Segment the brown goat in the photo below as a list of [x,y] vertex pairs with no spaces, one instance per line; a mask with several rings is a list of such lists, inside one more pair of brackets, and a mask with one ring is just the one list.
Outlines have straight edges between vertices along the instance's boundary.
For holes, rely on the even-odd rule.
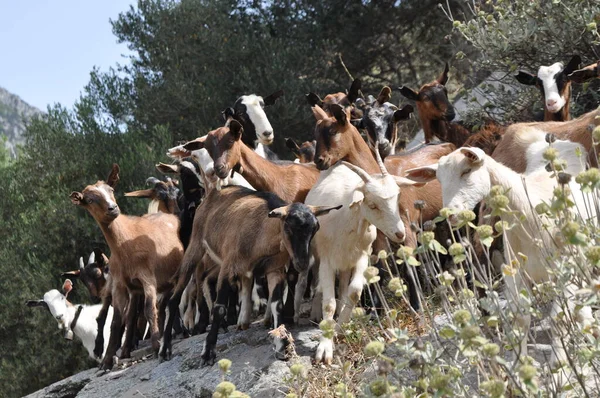
[[533,131],[540,131],[552,134],[558,139],[572,141],[583,145],[588,154],[588,162],[595,167],[597,166],[597,154],[598,148],[593,148],[592,135],[592,131],[594,127],[600,125],[600,108],[587,113],[574,120],[562,122],[545,122],[523,123],[514,124],[508,127],[505,134],[493,153],[492,157],[497,161],[502,163],[519,173],[524,173],[527,168],[527,159],[526,155],[527,149],[532,139],[535,139],[535,134],[529,134]]
[[[108,348],[101,366],[106,369],[110,369],[118,347],[124,311],[130,294],[143,293],[145,298],[144,312],[149,323],[152,336],[152,346],[156,353],[159,348],[159,332],[156,302],[158,293],[165,293],[170,291],[172,287],[171,278],[178,268],[183,256],[183,248],[178,236],[179,221],[177,217],[171,214],[159,213],[137,217],[122,215],[114,197],[114,188],[119,179],[119,166],[114,164],[107,181],[99,181],[93,185],[89,185],[81,192],[73,192],[70,197],[73,203],[86,209],[97,222],[111,250],[110,270],[112,282],[112,300],[114,314]],[[135,306],[129,305],[130,310]]]
[[436,137],[443,141],[452,143],[457,147],[461,147],[472,133],[469,130],[458,124],[452,122],[456,115],[453,105],[449,102],[445,85],[448,79],[449,66],[447,62],[444,70],[437,79],[422,86],[418,92],[415,91],[405,86],[399,88],[402,95],[411,100],[415,101],[424,133],[426,144]]
[[314,162],[314,158],[316,143],[316,141],[305,141],[299,146],[294,139],[290,138],[286,138],[286,145],[289,150],[295,155],[298,163],[310,163]]
[[[299,203],[287,204],[273,193],[252,191],[239,186],[230,186],[219,190],[211,190],[200,206],[196,215],[191,241],[180,267],[178,283],[169,304],[170,316],[166,326],[161,357],[169,359],[171,352],[171,323],[182,293],[194,270],[197,276],[210,271],[199,269],[207,254],[215,264],[221,263],[218,276],[216,301],[214,305],[212,327],[207,337],[202,355],[202,365],[212,365],[216,356],[215,351],[218,330],[225,313],[225,307],[234,279],[241,280],[242,306],[238,323],[242,329],[248,327],[251,304],[252,272],[259,263],[264,267],[268,282],[270,299],[275,327],[280,324],[283,291],[285,279],[285,267],[291,262],[300,272],[308,268],[310,255],[310,241],[318,228],[317,217],[339,207],[312,207]],[[285,355],[283,342],[276,340],[278,359]],[[197,279],[196,284],[203,283]]]
[[241,139],[243,131],[241,124],[234,120],[230,120],[228,125],[209,132],[205,139],[190,141],[184,145],[185,150],[193,151],[205,147],[214,161],[215,174],[220,178],[225,178],[234,171],[239,172],[256,190],[261,191],[273,192],[285,201],[290,202],[303,202],[309,191],[319,177],[319,171],[310,165],[285,162],[274,163],[263,158],[243,143]]
[[354,79],[348,92],[348,94],[341,92],[326,95],[324,99],[322,99],[316,94],[312,92],[306,95],[307,100],[311,107],[318,106],[331,116],[330,106],[336,104],[340,105],[345,109],[349,111],[352,119],[360,119],[364,116],[361,110],[354,106],[355,101],[359,98],[362,83],[360,78]]
[[597,63],[589,65],[581,69],[576,70],[567,76],[571,81],[579,83],[583,83],[593,79],[600,78],[600,60]]

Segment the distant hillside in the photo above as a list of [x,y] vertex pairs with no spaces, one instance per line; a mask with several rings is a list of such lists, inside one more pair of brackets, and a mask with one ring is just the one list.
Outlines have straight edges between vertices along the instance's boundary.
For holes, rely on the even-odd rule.
[[16,155],[16,145],[24,142],[23,134],[25,130],[25,121],[31,119],[33,116],[44,113],[42,111],[28,104],[15,95],[0,87],[0,134],[5,134],[8,138],[6,145],[14,158]]

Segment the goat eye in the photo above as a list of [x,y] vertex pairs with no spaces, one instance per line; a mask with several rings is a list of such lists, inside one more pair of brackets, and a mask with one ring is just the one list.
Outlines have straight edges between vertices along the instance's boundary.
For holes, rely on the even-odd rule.
[[471,172],[471,169],[468,169],[466,170],[461,173],[461,177],[463,177]]
[[372,203],[368,204],[368,207],[373,210],[377,210],[378,208],[376,204],[375,203]]

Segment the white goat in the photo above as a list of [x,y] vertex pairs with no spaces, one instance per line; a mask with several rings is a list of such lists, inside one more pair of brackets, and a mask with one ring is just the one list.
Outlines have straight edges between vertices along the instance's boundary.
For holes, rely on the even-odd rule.
[[[322,217],[321,226],[313,240],[317,258],[320,262],[319,273],[319,287],[323,295],[322,309],[324,320],[332,320],[336,311],[336,303],[334,290],[336,273],[340,275],[340,299],[341,309],[338,324],[343,324],[350,319],[353,308],[360,298],[365,280],[363,273],[367,268],[372,244],[376,237],[378,228],[395,243],[404,239],[405,227],[400,218],[397,202],[399,193],[399,185],[406,184],[411,185],[415,183],[389,175],[379,158],[382,175],[370,175],[360,168],[348,163],[338,164],[322,172],[317,182],[308,194],[305,203],[311,205],[323,205],[327,206],[343,204],[341,209]],[[333,340],[322,335],[316,354],[316,361],[331,363],[333,355]]]
[[[79,338],[88,352],[90,358],[95,359],[99,362],[102,358],[97,358],[94,354],[94,350],[98,327],[96,320],[102,307],[102,304],[92,305],[73,304],[67,300],[66,296],[61,293],[58,290],[54,289],[45,293],[43,300],[31,300],[26,303],[30,307],[43,307],[47,308],[58,323],[58,328],[64,332],[64,337],[69,340],[73,340],[73,334]],[[113,313],[112,305],[108,310],[107,321],[104,327],[104,335],[109,336]],[[104,343],[103,356],[106,351],[109,339],[105,339]]]
[[[489,157],[480,149],[463,147],[440,159],[438,164],[407,170],[407,177],[423,182],[437,178],[441,183],[444,207],[461,210],[472,209],[490,193],[493,185],[501,186],[509,200],[508,207],[526,218],[510,230],[505,231],[505,257],[509,265],[513,259],[519,259],[516,253],[523,253],[528,259],[523,262],[521,270],[503,273],[507,290],[507,299],[514,314],[519,314],[518,304],[521,290],[534,284],[550,280],[553,263],[548,261],[549,255],[559,249],[552,235],[553,231],[549,231],[542,227],[543,221],[533,208],[539,203],[551,201],[557,181],[544,167],[539,167],[524,175],[518,173]],[[576,143],[561,141],[554,144],[561,149],[560,157],[567,160],[571,173],[583,170],[580,159],[576,155],[577,147],[584,153],[582,146]],[[517,320],[524,328],[524,335],[520,345],[520,355],[527,355],[527,338],[531,321],[529,313],[517,315]],[[583,204],[583,195],[578,184],[571,182],[570,187],[578,209],[584,219],[588,219],[593,214],[585,214],[586,208]],[[553,353],[551,363],[564,358],[566,354],[557,335],[553,334]],[[577,317],[585,322],[591,319],[591,311],[589,307],[583,307]],[[556,315],[560,312],[559,304],[554,302],[551,314]],[[539,151],[532,149],[529,155],[535,158],[540,156]],[[527,159],[528,163],[541,165],[539,159]]]

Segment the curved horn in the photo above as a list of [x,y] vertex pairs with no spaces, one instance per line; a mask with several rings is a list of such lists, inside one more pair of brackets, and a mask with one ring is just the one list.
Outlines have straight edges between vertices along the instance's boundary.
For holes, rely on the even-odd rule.
[[155,177],[149,177],[146,181],[146,185],[150,185],[150,184],[154,185],[161,182],[160,180]]
[[389,175],[389,174],[380,155],[378,147],[379,145],[379,141],[376,141],[374,145],[374,149],[376,157],[377,162],[381,171],[383,176],[385,177]]
[[354,172],[366,183],[371,182],[372,178],[366,171],[359,167],[345,161],[342,161],[342,165],[343,164]]
[[80,257],[79,262],[79,267],[80,269],[84,269],[84,262],[83,257]]
[[95,253],[93,250],[88,259],[88,263],[86,264],[90,265],[88,264],[93,264],[95,261]]

